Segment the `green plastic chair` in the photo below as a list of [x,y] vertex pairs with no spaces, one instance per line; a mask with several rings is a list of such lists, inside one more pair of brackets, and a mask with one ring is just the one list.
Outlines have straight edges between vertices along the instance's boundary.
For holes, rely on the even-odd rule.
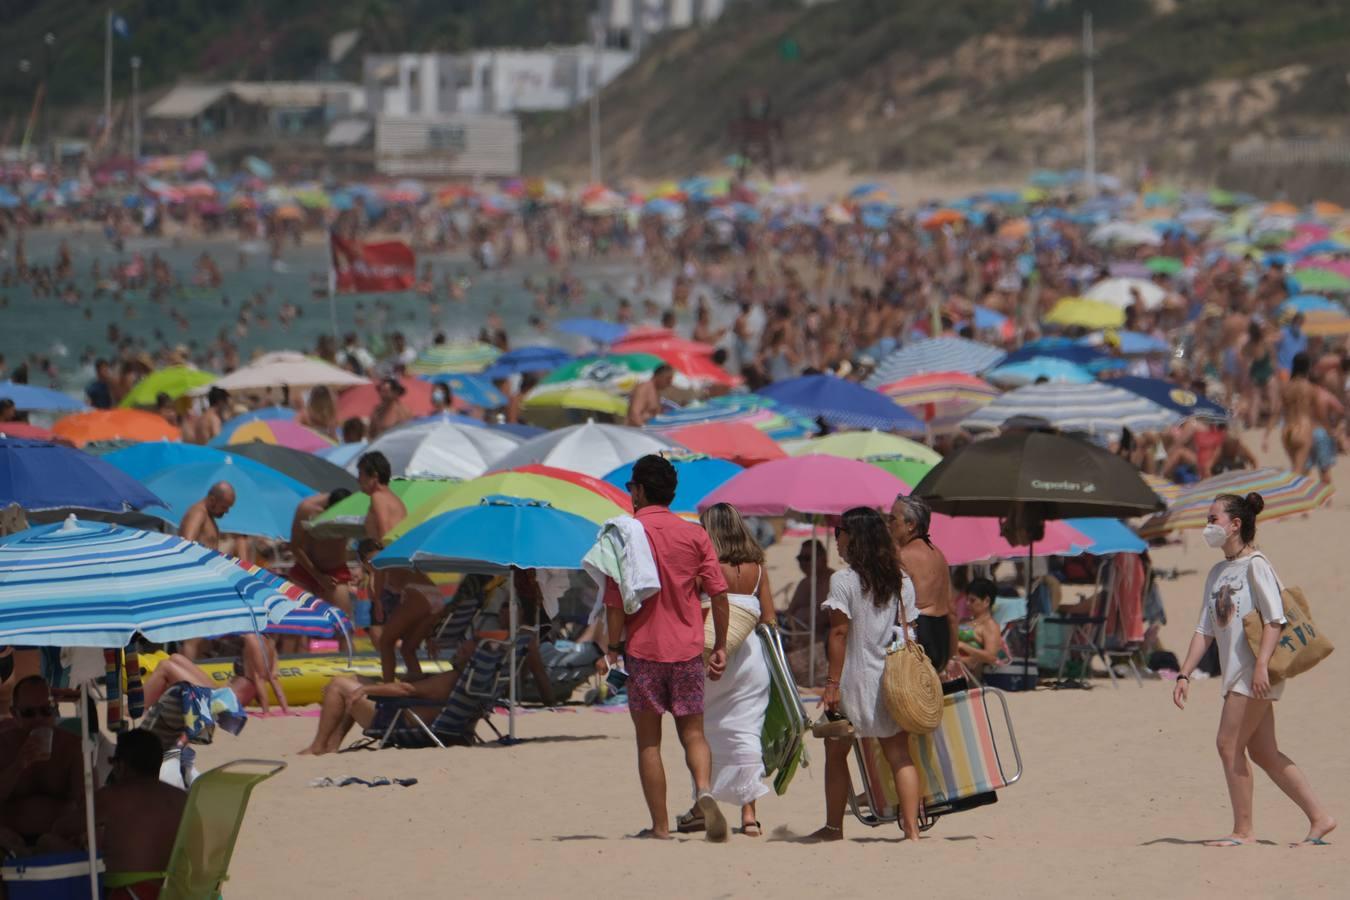
[[128,888],[144,882],[162,880],[159,900],[218,900],[221,886],[227,880],[230,861],[253,787],[286,768],[286,763],[272,760],[243,759],[232,761],[201,774],[192,784],[166,872],[109,873],[103,880],[107,888]]

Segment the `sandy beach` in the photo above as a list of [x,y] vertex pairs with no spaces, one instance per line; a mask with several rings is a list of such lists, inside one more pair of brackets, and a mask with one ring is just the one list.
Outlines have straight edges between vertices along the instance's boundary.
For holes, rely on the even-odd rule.
[[[1197,842],[1227,833],[1231,816],[1213,741],[1219,712],[1218,681],[1198,681],[1185,713],[1171,706],[1171,681],[1122,682],[1117,690],[1101,679],[1091,691],[1043,691],[1008,696],[1027,771],[1021,782],[1000,793],[999,804],[942,819],[918,847],[901,846],[896,828],[869,829],[848,817],[845,843],[826,848],[792,843],[821,824],[823,753],[812,740],[813,766],[799,773],[786,796],[761,800],[765,839],[734,836],[725,847],[686,837],[667,845],[625,839],[645,824],[628,716],[575,707],[518,716],[522,745],[298,756],[317,722],[311,717],[255,719],[241,737],[221,736],[198,756],[202,768],[237,757],[284,759],[290,767],[255,793],[232,866],[228,896],[357,898],[424,890],[474,896],[507,890],[558,897],[591,897],[635,891],[661,896],[852,896],[887,886],[930,896],[1124,897],[1333,896],[1345,874],[1342,846],[1288,849],[1306,830],[1298,810],[1258,771],[1256,793],[1258,847],[1206,849]],[[1345,666],[1345,650],[1292,684],[1278,708],[1281,745],[1304,769],[1335,815],[1350,816],[1350,762],[1338,748],[1350,720],[1335,697]],[[1343,495],[1309,517],[1269,523],[1258,536],[1283,578],[1306,589],[1318,621],[1336,641],[1350,634],[1350,611],[1341,603],[1346,579],[1335,562],[1335,549],[1350,523],[1350,502]],[[1182,654],[1194,626],[1203,578],[1215,556],[1190,532],[1188,543],[1155,551],[1155,566],[1198,570],[1163,587],[1169,615],[1164,644]],[[668,728],[664,750],[672,815],[688,807],[688,788],[673,728]],[[313,778],[350,776],[418,778],[413,787],[308,787]],[[795,542],[770,550],[778,585],[788,580]],[[1336,478],[1350,478],[1350,464],[1341,461]]]

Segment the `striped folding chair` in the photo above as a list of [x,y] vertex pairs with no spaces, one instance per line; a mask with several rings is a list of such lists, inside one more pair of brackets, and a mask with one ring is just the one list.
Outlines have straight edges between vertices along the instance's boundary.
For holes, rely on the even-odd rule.
[[[922,793],[920,828],[927,831],[941,816],[997,802],[996,791],[1017,782],[1023,773],[1022,762],[1006,701],[1001,690],[979,687],[946,696],[943,717],[938,729],[930,735],[909,737],[910,751],[919,773]],[[898,821],[898,800],[893,775],[876,740],[865,739],[854,742],[854,762],[860,774],[861,792],[855,792],[850,786],[849,807],[860,822],[873,827]],[[990,712],[990,698],[997,701],[1002,713],[1003,735],[996,731]]]

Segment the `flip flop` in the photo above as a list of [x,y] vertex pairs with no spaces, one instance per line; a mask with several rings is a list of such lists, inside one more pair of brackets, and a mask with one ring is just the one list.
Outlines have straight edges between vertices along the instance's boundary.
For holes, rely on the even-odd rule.
[[1245,846],[1251,843],[1232,838],[1223,838],[1204,842],[1204,846],[1212,848],[1217,848]]
[[1322,838],[1307,838],[1302,841],[1289,845],[1292,847],[1307,845],[1316,846],[1331,846],[1330,842]]
[[722,813],[718,804],[711,794],[705,793],[698,797],[696,804],[698,809],[702,814],[706,830],[706,838],[709,842],[718,843],[723,843],[728,840],[729,832],[725,817]]
[[651,828],[645,828],[628,837],[632,839],[661,840],[674,840],[673,836],[667,835],[663,837],[657,836]]

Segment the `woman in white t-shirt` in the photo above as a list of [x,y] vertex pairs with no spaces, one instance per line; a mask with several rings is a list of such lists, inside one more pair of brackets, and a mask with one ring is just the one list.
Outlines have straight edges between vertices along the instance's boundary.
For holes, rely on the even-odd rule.
[[[1225,559],[1215,565],[1207,578],[1200,619],[1174,689],[1174,704],[1183,709],[1189,692],[1190,675],[1213,643],[1217,646],[1222,672],[1223,704],[1217,742],[1233,809],[1234,825],[1231,835],[1205,843],[1211,847],[1232,847],[1254,843],[1253,816],[1253,780],[1249,760],[1260,766],[1306,815],[1311,825],[1304,844],[1321,844],[1337,824],[1314,795],[1305,775],[1276,745],[1274,703],[1283,693],[1284,684],[1271,685],[1268,664],[1285,622],[1280,584],[1270,562],[1253,547],[1256,518],[1265,505],[1260,494],[1250,493],[1244,497],[1223,493],[1212,502],[1203,534],[1207,545],[1224,552]],[[1256,609],[1265,623],[1258,653],[1253,653],[1245,636],[1242,617]]]
[[888,712],[881,690],[887,646],[899,638],[899,602],[903,602],[909,628],[904,640],[916,640],[913,623],[918,619],[913,583],[902,570],[887,521],[874,509],[859,507],[844,512],[836,532],[840,554],[848,565],[831,576],[828,599],[821,605],[830,615],[828,647],[829,674],[821,701],[829,712],[841,712],[852,725],[850,736],[827,736],[825,769],[826,825],[807,838],[814,842],[841,840],[849,781],[847,759],[855,738],[877,738],[898,786],[902,828],[907,839],[919,840],[917,817],[920,797],[918,773],[909,753],[908,738]]

